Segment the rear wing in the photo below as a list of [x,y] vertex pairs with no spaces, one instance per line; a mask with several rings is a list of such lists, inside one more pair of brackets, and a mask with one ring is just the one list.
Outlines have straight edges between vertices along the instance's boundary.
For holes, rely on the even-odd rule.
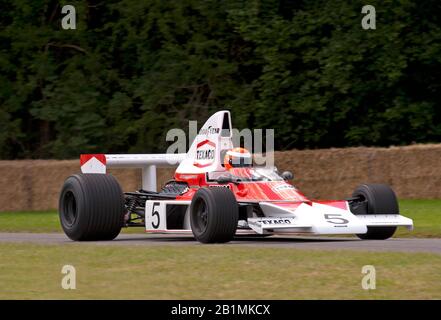
[[92,173],[105,174],[107,168],[142,168],[142,189],[150,191],[156,191],[156,167],[177,167],[187,156],[187,154],[184,153],[180,154],[82,154],[80,157],[81,173]]

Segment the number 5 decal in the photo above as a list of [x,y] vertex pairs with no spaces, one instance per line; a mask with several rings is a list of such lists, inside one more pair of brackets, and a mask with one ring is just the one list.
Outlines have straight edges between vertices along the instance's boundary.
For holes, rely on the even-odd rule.
[[154,209],[161,204],[158,202],[154,202],[152,208],[152,217],[155,217],[156,215],[156,224],[152,218],[152,220],[151,224],[154,229],[157,229],[159,227],[160,223],[160,215],[158,211]]
[[[342,218],[340,214],[324,214],[324,217],[328,223],[337,224],[347,224],[349,221],[346,219]],[[333,220],[335,221],[330,221]]]

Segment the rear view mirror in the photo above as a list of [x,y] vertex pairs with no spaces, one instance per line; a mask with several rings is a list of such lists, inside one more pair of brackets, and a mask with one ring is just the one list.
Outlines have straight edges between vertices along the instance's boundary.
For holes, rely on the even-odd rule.
[[294,177],[292,173],[293,172],[288,171],[284,171],[281,175],[282,178],[287,181],[290,180],[292,180]]
[[217,178],[217,182],[220,184],[224,184],[233,182],[232,176],[228,174],[224,174],[226,175],[223,175]]

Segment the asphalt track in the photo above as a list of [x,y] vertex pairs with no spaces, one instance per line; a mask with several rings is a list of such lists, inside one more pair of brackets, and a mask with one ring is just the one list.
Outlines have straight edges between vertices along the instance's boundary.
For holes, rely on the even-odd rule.
[[[221,245],[226,246],[253,247],[263,248],[274,247],[281,248],[304,249],[339,250],[372,251],[419,252],[424,252],[441,254],[441,239],[424,239],[394,238],[383,241],[365,240],[361,240],[355,238],[316,237],[294,236],[274,236],[263,238],[257,238],[241,236],[226,244]],[[201,246],[203,245],[194,240],[191,235],[170,235],[148,234],[122,234],[112,241],[90,242],[74,242],[67,238],[64,234],[58,233],[0,233],[0,243],[23,243],[46,244],[71,244],[80,245],[84,244],[126,246],[159,246],[163,245],[178,246]]]

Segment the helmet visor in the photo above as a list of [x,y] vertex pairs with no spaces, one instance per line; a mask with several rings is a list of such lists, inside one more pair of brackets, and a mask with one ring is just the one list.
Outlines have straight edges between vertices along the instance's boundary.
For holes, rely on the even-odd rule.
[[233,167],[251,167],[252,165],[252,159],[249,155],[248,157],[244,156],[239,156],[241,157],[231,157],[230,161],[230,165]]

